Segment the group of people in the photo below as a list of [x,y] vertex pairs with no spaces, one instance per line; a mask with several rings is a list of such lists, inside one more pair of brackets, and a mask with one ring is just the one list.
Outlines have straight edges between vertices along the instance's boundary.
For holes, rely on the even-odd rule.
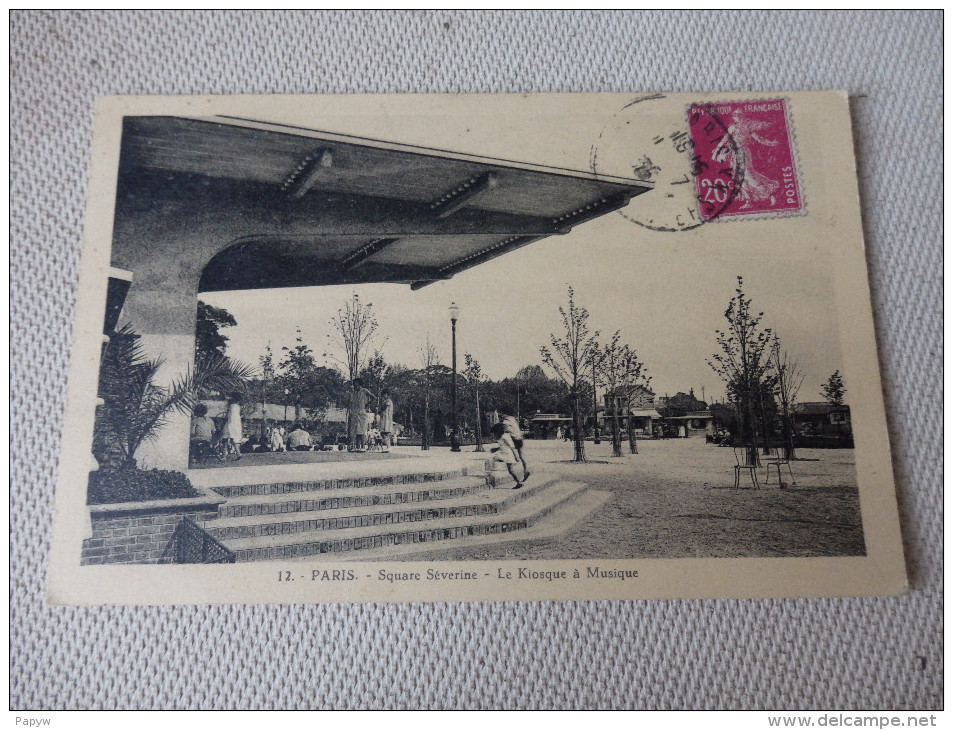
[[[389,452],[394,429],[394,404],[388,389],[383,389],[378,399],[365,387],[361,377],[352,380],[348,403],[348,450],[354,452],[374,450]],[[223,460],[233,455],[236,460],[241,458],[241,446],[244,440],[241,412],[241,394],[234,392],[229,394],[225,410],[225,421],[220,430],[209,416],[207,405],[200,403],[195,407],[190,432],[191,456],[194,461],[214,455]],[[492,448],[496,460],[504,463],[516,483],[514,489],[521,489],[530,473],[523,451],[524,437],[517,420],[511,413],[493,411],[491,430],[497,444]],[[287,432],[280,424],[265,421],[259,447],[271,452],[309,451],[315,448],[311,434],[296,422]],[[376,407],[373,411],[368,407],[376,400]],[[519,464],[521,473],[516,470]]]
[[732,445],[732,436],[730,432],[722,428],[713,433],[706,433],[706,443],[722,446],[728,446]]
[[[348,450],[354,452],[377,450],[385,453],[389,452],[394,431],[394,404],[388,389],[382,390],[379,399],[365,387],[361,378],[355,378],[351,384],[347,411],[348,431]],[[229,394],[225,409],[225,420],[220,430],[208,413],[207,405],[200,403],[194,409],[190,432],[190,455],[193,462],[214,456],[223,461],[232,455],[236,460],[241,458],[241,447],[245,440],[241,416],[241,393],[234,392]],[[264,451],[279,452],[313,450],[316,446],[310,433],[297,422],[286,431],[284,427],[271,421],[265,421],[257,448]],[[372,412],[368,406],[376,401],[376,407]]]
[[378,449],[385,453],[389,452],[392,437],[394,433],[394,404],[388,389],[382,389],[375,411],[368,410],[375,398],[374,394],[365,387],[362,379],[359,377],[352,380],[348,403],[348,451],[359,452]]
[[240,447],[244,440],[243,429],[241,418],[241,394],[234,392],[229,394],[226,404],[226,418],[220,431],[214,420],[208,416],[208,407],[201,402],[194,408],[190,432],[190,460],[195,461],[213,456],[223,460],[233,455],[236,461],[241,458]]

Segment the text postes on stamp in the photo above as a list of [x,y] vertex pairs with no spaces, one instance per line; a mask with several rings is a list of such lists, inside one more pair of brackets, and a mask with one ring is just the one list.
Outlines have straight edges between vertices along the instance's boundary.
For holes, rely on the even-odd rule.
[[693,170],[700,214],[704,221],[741,216],[779,216],[797,214],[804,209],[787,112],[787,102],[783,99],[727,102],[691,106],[687,115],[693,151]]

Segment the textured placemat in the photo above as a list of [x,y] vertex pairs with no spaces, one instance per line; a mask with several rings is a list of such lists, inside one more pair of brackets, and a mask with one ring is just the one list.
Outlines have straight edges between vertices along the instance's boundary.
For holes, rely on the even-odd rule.
[[[11,17],[11,303],[12,333],[11,596],[11,704],[14,709],[93,708],[545,708],[939,708],[941,701],[942,554],[941,439],[942,13],[900,13],[374,12],[15,12]],[[892,599],[148,608],[67,608],[45,606],[44,588],[82,229],[94,98],[102,94],[144,94],[790,90],[844,88],[851,93],[876,323],[912,592]]]

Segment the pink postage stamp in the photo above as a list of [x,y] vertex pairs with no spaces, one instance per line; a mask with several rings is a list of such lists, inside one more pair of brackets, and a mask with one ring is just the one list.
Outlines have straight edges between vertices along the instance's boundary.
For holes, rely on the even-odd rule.
[[692,105],[687,113],[693,146],[693,172],[695,176],[700,213],[703,220],[741,216],[780,216],[798,214],[804,209],[787,111],[787,101],[782,99]]

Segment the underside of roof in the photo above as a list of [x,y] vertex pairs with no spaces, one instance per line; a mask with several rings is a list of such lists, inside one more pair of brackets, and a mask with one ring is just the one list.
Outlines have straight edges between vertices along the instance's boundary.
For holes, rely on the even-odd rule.
[[379,282],[405,282],[417,287],[445,278],[547,236],[566,233],[574,226],[622,207],[651,186],[637,180],[597,177],[590,173],[537,166],[231,118],[128,117],[124,120],[116,217],[133,216],[144,207],[169,209],[172,215],[201,217],[213,209],[220,218],[250,221],[247,234],[229,242],[208,262],[199,287],[204,291]]

